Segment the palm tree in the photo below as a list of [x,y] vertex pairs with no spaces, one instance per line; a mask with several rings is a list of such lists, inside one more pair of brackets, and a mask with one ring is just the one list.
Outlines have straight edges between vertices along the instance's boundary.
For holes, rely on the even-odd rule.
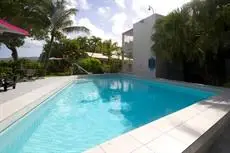
[[187,75],[189,80],[192,73],[201,78],[200,81],[205,80],[205,82],[210,82],[212,84],[222,84],[220,83],[215,83],[211,82],[216,78],[222,82],[225,71],[224,60],[230,56],[228,53],[230,46],[230,20],[229,16],[230,12],[230,5],[228,5],[229,1],[225,0],[210,0],[206,1],[198,0],[193,0],[181,8],[158,20],[154,27],[156,31],[153,36],[154,44],[152,48],[155,53],[159,56],[165,57],[170,60],[183,63],[184,72],[185,80]]
[[80,48],[79,47],[80,51],[88,51],[89,49],[89,42],[87,37],[79,37],[76,39],[79,44]]
[[57,31],[62,32],[67,32],[65,33],[74,32],[84,32],[88,33],[89,31],[86,27],[80,26],[71,26],[73,25],[73,21],[69,18],[73,15],[77,15],[75,14],[79,11],[75,8],[73,8],[67,9],[65,3],[66,3],[65,0],[57,0],[54,4],[54,2],[49,3],[50,5],[48,6],[49,12],[48,16],[46,17],[49,19],[50,25],[49,27],[50,31],[50,45],[48,51],[48,52],[46,55],[44,66],[45,70],[45,74],[48,64],[48,60],[50,56],[52,48],[52,45],[54,41],[55,37],[55,33],[57,33]]
[[93,36],[89,39],[90,49],[91,49],[90,52],[92,52],[91,57],[92,57],[95,52],[100,52],[101,50],[101,38],[94,36]]
[[119,48],[116,42],[114,43],[110,40],[105,40],[102,44],[103,55],[104,53],[108,58],[108,63],[111,59],[111,58],[113,51],[117,51]]
[[117,47],[117,50],[115,50],[115,55],[118,57],[119,61],[122,55],[121,47]]
[[[179,9],[174,11],[165,17],[161,19],[156,22],[155,27],[156,31],[153,36],[152,39],[154,41],[154,45],[152,46],[152,50],[158,55],[162,56],[171,61],[175,59],[179,61],[183,59],[187,58],[188,60],[194,58],[196,52],[195,51],[197,50],[193,50],[193,43],[192,45],[193,36],[191,30],[192,30],[190,22],[190,17],[188,12],[184,10],[179,10]],[[193,51],[195,52],[190,52]]]

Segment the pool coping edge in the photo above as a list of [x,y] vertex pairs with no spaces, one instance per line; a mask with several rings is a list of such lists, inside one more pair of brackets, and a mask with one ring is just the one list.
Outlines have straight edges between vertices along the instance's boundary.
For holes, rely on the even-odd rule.
[[[210,86],[206,85],[174,81],[162,79],[152,79],[159,81],[164,81],[178,85],[206,90],[211,89],[207,91],[219,91],[220,94],[198,102],[185,108],[154,121],[135,129],[114,138],[87,150],[83,153],[111,153],[122,152],[126,153],[137,152],[143,148],[148,149],[148,152],[156,153],[166,153],[165,146],[171,146],[167,142],[174,144],[182,144],[177,148],[170,147],[170,153],[177,153],[181,152],[186,153],[201,152],[201,150],[205,150],[212,141],[220,134],[223,129],[228,123],[227,123],[230,119],[230,97],[228,94],[230,90],[226,88]],[[194,129],[198,128],[199,132],[200,132],[198,136],[191,136],[191,143],[184,143],[182,138],[177,139],[180,137],[174,134],[177,129],[178,131],[177,134],[182,135],[188,138],[190,134],[187,132],[180,131],[176,128],[182,127],[188,124]],[[198,112],[186,120],[182,120],[180,124],[173,123],[178,116],[182,116],[190,113],[193,111]],[[203,121],[208,123],[206,125],[202,125],[199,127],[191,125],[195,121],[201,121],[200,125]],[[173,126],[167,130],[162,130],[160,126],[168,125],[171,126],[169,122],[172,122]],[[140,135],[148,137],[147,134],[153,135],[153,137],[149,142]],[[138,144],[132,145],[128,142],[123,140],[125,139],[134,141]],[[208,115],[212,116],[214,112],[216,118],[207,117]],[[147,133],[143,131],[149,131]],[[159,133],[154,135],[153,133]],[[129,76],[134,76],[132,75],[126,75]]]
[[[186,152],[196,152],[202,149],[201,144],[206,144],[207,140],[211,139],[214,134],[220,131],[221,127],[223,127],[229,119],[230,104],[230,100],[229,89],[221,88],[216,88],[221,91],[220,95],[211,97],[207,99],[194,104],[190,106],[168,115],[157,120],[144,125],[112,139],[96,146],[86,151],[88,153],[100,153],[134,152],[134,153],[144,148],[150,152],[165,153],[162,149],[164,149],[167,144],[159,143],[163,141],[169,142],[179,147],[175,148],[170,148],[170,153]],[[15,112],[3,120],[2,121],[0,117],[0,133],[13,124],[22,118],[34,109],[39,106],[49,98],[55,95],[63,90],[67,86],[75,80],[79,79],[85,76],[73,76],[52,90],[39,98],[31,102],[27,105],[21,109]],[[182,139],[177,139],[177,136],[175,136],[175,131],[180,133],[180,131],[176,131],[178,127],[188,124],[187,125],[193,126],[192,123],[196,121],[207,122],[207,123],[204,127],[200,129],[200,135],[196,137],[191,136],[191,142],[193,143],[187,144],[189,143],[184,144]],[[201,88],[195,84],[187,83],[183,84],[187,87],[194,87]],[[182,85],[183,82],[179,82],[168,80],[166,80],[167,82]],[[210,118],[206,116],[213,115],[213,113],[217,113],[217,118]],[[161,126],[163,127],[167,124],[172,127],[169,129],[162,129]],[[182,131],[181,135],[190,137],[188,133]],[[180,123],[175,123],[179,116]],[[185,114],[186,114],[192,115],[187,119]],[[142,137],[142,135],[148,137],[147,139]],[[194,125],[194,127],[194,129],[199,128]],[[213,88],[209,86],[205,86],[208,88]],[[2,112],[1,108],[2,104],[0,106],[1,113]],[[186,118],[180,118],[180,116],[184,117]],[[190,113],[194,111],[194,114]]]
[[[2,132],[9,127],[14,124],[27,115],[35,109],[44,103],[48,99],[54,96],[60,92],[73,82],[75,79],[76,81],[76,76],[72,76],[68,78],[53,88],[46,93],[42,95],[38,98],[34,100],[28,101],[28,104],[27,104],[21,108],[16,110],[7,116],[6,117],[2,117],[3,111],[5,108],[1,107],[4,105],[7,105],[8,102],[15,101],[19,101],[16,99],[19,99],[27,95],[25,94],[23,95],[11,100],[7,101],[4,103],[0,104],[0,110],[1,114],[0,123],[0,133]],[[6,107],[10,108],[13,104],[13,103]],[[35,89],[37,90],[41,90],[44,88],[40,87],[42,88]]]

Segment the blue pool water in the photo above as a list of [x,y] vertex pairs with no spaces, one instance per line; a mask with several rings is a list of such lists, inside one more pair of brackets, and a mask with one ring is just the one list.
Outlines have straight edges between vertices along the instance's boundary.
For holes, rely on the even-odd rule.
[[152,81],[141,80],[136,78],[117,75],[100,76],[90,77],[76,81],[67,87],[55,96],[49,99],[26,116],[4,131],[0,135],[0,153],[78,153],[86,150],[121,134],[143,125],[166,115],[176,111],[215,94],[215,93],[200,90],[196,89],[177,86],[167,83],[163,83]]

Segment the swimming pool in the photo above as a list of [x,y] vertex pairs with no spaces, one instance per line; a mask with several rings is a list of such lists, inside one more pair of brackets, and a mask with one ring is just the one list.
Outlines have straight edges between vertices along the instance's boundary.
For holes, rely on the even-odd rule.
[[104,75],[89,77],[77,80],[55,96],[49,99],[39,107],[7,129],[0,134],[0,153],[49,153],[53,152],[58,153],[75,153],[84,151],[94,146],[112,138],[169,114],[188,106],[196,102],[214,95],[216,93],[190,88],[184,87],[162,82],[142,80],[137,78],[118,75]]

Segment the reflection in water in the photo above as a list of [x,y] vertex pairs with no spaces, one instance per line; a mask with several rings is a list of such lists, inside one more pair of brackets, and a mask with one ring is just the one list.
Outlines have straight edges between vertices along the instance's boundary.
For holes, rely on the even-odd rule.
[[134,127],[138,127],[175,111],[176,110],[183,108],[199,100],[206,98],[213,94],[200,91],[196,90],[182,87],[181,88],[168,84],[155,83],[151,83],[144,81],[124,77],[122,78],[112,77],[108,79],[100,78],[92,80],[97,87],[101,97],[103,99],[102,103],[111,103],[111,107],[109,110],[110,113],[115,114],[123,114],[125,119],[125,123],[129,123]]
[[46,102],[45,105],[33,112],[26,118],[16,124],[0,135],[0,153],[49,153],[53,152],[58,153],[78,153],[135,128],[185,107],[197,101],[213,95],[210,93],[182,87],[178,87],[168,84],[154,82],[150,83],[148,81],[138,80],[134,78],[109,75],[105,77],[101,76],[84,79],[77,81],[64,90],[59,94]]

